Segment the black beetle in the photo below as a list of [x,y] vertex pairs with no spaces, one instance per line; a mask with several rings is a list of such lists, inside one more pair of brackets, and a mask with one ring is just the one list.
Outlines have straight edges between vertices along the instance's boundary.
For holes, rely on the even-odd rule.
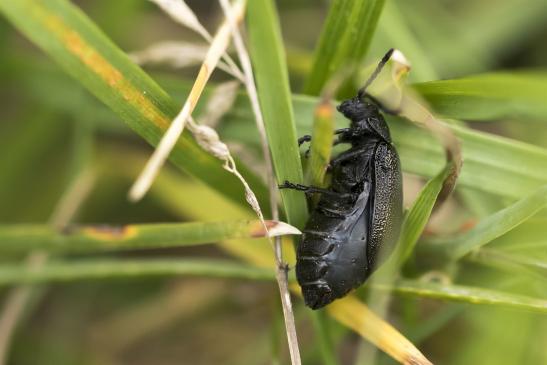
[[[351,121],[350,127],[336,130],[337,137],[333,144],[346,143],[352,145],[349,149],[341,153],[330,161],[331,185],[325,189],[286,182],[279,187],[299,190],[309,193],[320,193],[318,204],[311,213],[297,250],[296,277],[302,289],[305,304],[313,309],[318,309],[345,295],[362,284],[376,268],[380,249],[385,252],[391,249],[398,237],[402,215],[402,178],[398,154],[392,143],[388,127],[379,109],[380,104],[366,93],[366,89],[379,73],[392,54],[391,49],[383,58],[356,97],[343,101],[336,109]],[[310,135],[299,139],[299,145],[312,139]],[[365,98],[370,99],[372,103],[365,102]]]

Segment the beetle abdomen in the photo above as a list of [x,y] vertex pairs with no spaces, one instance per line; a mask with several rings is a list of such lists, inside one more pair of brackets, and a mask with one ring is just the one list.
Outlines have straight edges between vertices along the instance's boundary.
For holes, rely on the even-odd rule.
[[367,227],[367,205],[369,190],[368,184],[352,207],[352,211],[342,218],[336,218],[325,216],[319,208],[313,211],[304,231],[297,253],[296,277],[301,287],[306,305],[314,309],[318,309],[347,294],[352,289],[357,287],[365,280],[369,273],[369,268],[366,249],[368,236]]

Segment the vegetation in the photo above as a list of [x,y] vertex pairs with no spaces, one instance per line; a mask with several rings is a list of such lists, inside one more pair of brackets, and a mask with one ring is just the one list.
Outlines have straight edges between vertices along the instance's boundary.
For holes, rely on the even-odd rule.
[[[365,0],[299,1],[247,0],[243,34],[254,75],[250,77],[239,48],[222,57],[192,114],[196,122],[187,126],[143,200],[130,204],[127,193],[190,93],[211,39],[199,22],[213,33],[226,19],[218,1],[187,1],[192,11],[173,22],[152,1],[0,0],[0,79],[2,83],[0,121],[0,364],[213,364],[268,364],[272,363],[337,364],[547,364],[547,299],[545,290],[547,278],[547,77],[545,48],[547,5],[544,0],[529,0],[525,7],[517,0],[443,1]],[[399,49],[411,64],[411,71],[391,61],[374,91],[379,98],[402,105],[400,116],[386,116],[404,171],[405,218],[398,246],[381,270],[356,292],[316,313],[304,307],[291,269],[288,276],[298,343],[287,346],[292,316],[281,303],[275,280],[284,294],[283,279],[274,251],[292,268],[298,236],[287,234],[303,228],[308,211],[304,194],[283,189],[279,194],[268,179],[272,166],[277,184],[285,180],[325,184],[325,164],[331,152],[329,134],[348,123],[334,108],[337,100],[353,94],[390,46]],[[212,136],[199,138],[199,124],[211,126],[228,146],[238,171],[254,193],[267,221],[261,222],[248,203],[254,200],[228,163],[212,147],[224,146]],[[309,160],[297,150],[296,137],[314,133]],[[234,78],[246,84],[234,88]],[[253,103],[253,83],[259,103]]]

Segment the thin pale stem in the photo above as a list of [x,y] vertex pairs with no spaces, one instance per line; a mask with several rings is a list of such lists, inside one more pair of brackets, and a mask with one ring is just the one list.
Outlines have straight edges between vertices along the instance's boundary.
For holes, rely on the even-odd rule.
[[[228,46],[230,38],[230,26],[226,20],[217,32],[188,97],[180,113],[176,116],[140,175],[135,182],[129,193],[130,200],[134,201],[138,201],[146,194],[162,166],[177,142],[184,129],[186,121],[191,115],[213,71],[217,65],[222,55],[226,50]],[[242,20],[245,9],[245,0],[238,0],[233,7],[233,16],[238,21]]]
[[[267,178],[270,191],[271,214],[273,219],[279,219],[277,195],[277,186],[275,178],[273,175],[273,164],[268,145],[263,117],[259,102],[250,58],[239,30],[237,20],[233,17],[230,4],[228,0],[219,0],[229,24],[230,24],[235,47],[239,57],[245,77],[245,84],[250,100],[261,142],[262,151],[266,162]],[[276,263],[276,278],[280,292],[286,330],[291,361],[292,365],[300,365],[301,361],[293,310],[288,286],[287,271],[287,266],[283,261],[283,256],[281,238],[274,238],[274,248]]]

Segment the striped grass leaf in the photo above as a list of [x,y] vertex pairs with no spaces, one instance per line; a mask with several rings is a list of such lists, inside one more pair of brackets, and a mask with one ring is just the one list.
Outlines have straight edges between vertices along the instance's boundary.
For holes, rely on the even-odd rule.
[[[151,144],[156,145],[178,111],[177,103],[172,99],[141,69],[137,66],[83,13],[76,6],[65,0],[49,0],[45,1],[29,0],[16,1],[0,0],[0,10],[18,29],[62,66],[64,70],[85,86],[88,90],[115,112],[137,133]],[[186,132],[178,142],[171,156],[171,161],[181,168],[231,198],[245,205],[241,186],[236,178],[223,169],[220,161],[202,150]],[[258,197],[267,205],[267,190],[257,177],[242,169],[245,176]]]

